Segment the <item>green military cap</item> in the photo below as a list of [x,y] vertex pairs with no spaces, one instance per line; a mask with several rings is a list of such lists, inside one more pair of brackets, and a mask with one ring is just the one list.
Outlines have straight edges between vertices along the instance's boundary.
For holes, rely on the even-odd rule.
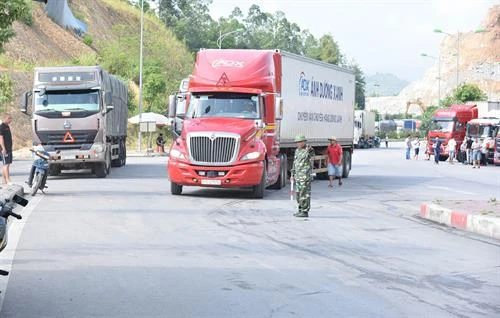
[[300,134],[295,137],[295,142],[299,142],[306,141],[306,137],[302,134]]

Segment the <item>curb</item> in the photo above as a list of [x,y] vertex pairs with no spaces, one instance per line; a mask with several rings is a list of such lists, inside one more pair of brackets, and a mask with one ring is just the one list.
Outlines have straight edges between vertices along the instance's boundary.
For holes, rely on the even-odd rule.
[[500,218],[480,215],[474,215],[459,211],[455,211],[435,204],[422,203],[420,207],[420,217],[429,220],[442,224],[470,232],[472,232],[492,238],[500,240]]

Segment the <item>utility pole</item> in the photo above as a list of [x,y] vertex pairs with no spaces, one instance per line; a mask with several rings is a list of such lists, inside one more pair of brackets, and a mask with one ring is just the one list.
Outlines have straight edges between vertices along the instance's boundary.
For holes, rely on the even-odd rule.
[[142,95],[143,82],[142,78],[143,72],[143,39],[144,17],[144,0],[141,0],[141,22],[140,45],[140,68],[139,73],[140,71],[139,78],[139,117],[138,148],[138,152],[141,152],[142,144],[141,124],[142,120]]

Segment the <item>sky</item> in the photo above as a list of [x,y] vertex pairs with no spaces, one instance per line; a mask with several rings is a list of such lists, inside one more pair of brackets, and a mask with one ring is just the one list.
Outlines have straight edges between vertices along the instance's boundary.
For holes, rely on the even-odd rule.
[[289,21],[297,23],[301,29],[308,29],[317,39],[324,34],[331,33],[345,55],[354,60],[360,65],[366,76],[377,73],[390,73],[409,81],[418,80],[434,62],[433,59],[420,57],[421,52],[437,57],[440,42],[445,35],[432,32],[436,28],[452,34],[459,32],[469,32],[479,29],[487,14],[488,9],[500,1],[488,0],[323,0],[211,0],[210,13],[215,20],[222,16],[227,17],[236,6],[240,7],[245,17],[251,4],[256,4],[265,12],[283,11]]

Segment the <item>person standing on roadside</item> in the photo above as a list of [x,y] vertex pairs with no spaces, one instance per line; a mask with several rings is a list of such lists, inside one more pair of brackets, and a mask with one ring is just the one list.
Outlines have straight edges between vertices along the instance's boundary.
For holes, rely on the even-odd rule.
[[468,163],[467,160],[467,138],[464,138],[460,146],[460,151],[458,157],[459,157],[458,160],[463,163],[462,164],[466,165]]
[[433,146],[434,150],[435,164],[439,164],[439,162],[441,150],[442,141],[437,137],[436,136],[434,142]]
[[412,147],[411,142],[410,136],[409,136],[405,139],[406,153],[406,160],[410,160],[411,158],[410,159],[411,147]]
[[157,150],[158,153],[164,153],[164,146],[165,142],[162,133],[160,133],[156,140]]
[[485,166],[489,165],[488,164],[488,147],[491,141],[492,142],[494,146],[494,142],[491,137],[485,137],[482,143],[481,148],[481,159],[480,164],[482,164]]
[[453,137],[452,136],[448,142],[449,159],[449,163],[451,164],[454,164],[453,161],[455,157],[456,151],[456,147],[457,143]]
[[418,160],[420,145],[420,141],[418,136],[417,136],[414,141],[413,143],[414,151],[414,160]]
[[473,168],[476,168],[476,165],[478,169],[480,168],[481,152],[481,143],[480,143],[478,138],[475,138],[471,146],[472,152]]
[[293,215],[296,217],[308,217],[308,215],[310,208],[311,184],[312,180],[311,174],[312,170],[312,158],[314,155],[314,151],[312,147],[306,145],[306,139],[304,135],[296,135],[295,140],[297,147],[294,157],[293,166],[291,170],[291,177],[290,181],[296,185],[296,197],[298,205],[298,212]]
[[12,140],[12,136],[9,125],[12,121],[12,116],[9,114],[4,114],[2,124],[0,124],[0,145],[1,149],[2,159],[3,167],[2,165],[3,184],[7,185],[11,185],[10,174],[10,165],[12,162],[12,148],[13,144]]
[[425,138],[422,140],[421,147],[422,148],[424,152],[423,151],[424,156],[424,160],[430,160],[429,151],[428,153],[427,144],[428,146],[427,141]]
[[473,141],[471,137],[468,137],[467,139],[466,146],[467,164],[473,164],[472,151],[472,147]]
[[333,181],[336,176],[339,180],[338,185],[341,186],[342,184],[342,153],[343,155],[342,147],[338,144],[335,135],[334,137],[329,138],[330,144],[327,148],[327,164],[329,179],[329,183],[328,187],[333,187]]
[[388,147],[388,141],[389,143],[388,137],[389,136],[385,135],[385,144],[387,149]]

